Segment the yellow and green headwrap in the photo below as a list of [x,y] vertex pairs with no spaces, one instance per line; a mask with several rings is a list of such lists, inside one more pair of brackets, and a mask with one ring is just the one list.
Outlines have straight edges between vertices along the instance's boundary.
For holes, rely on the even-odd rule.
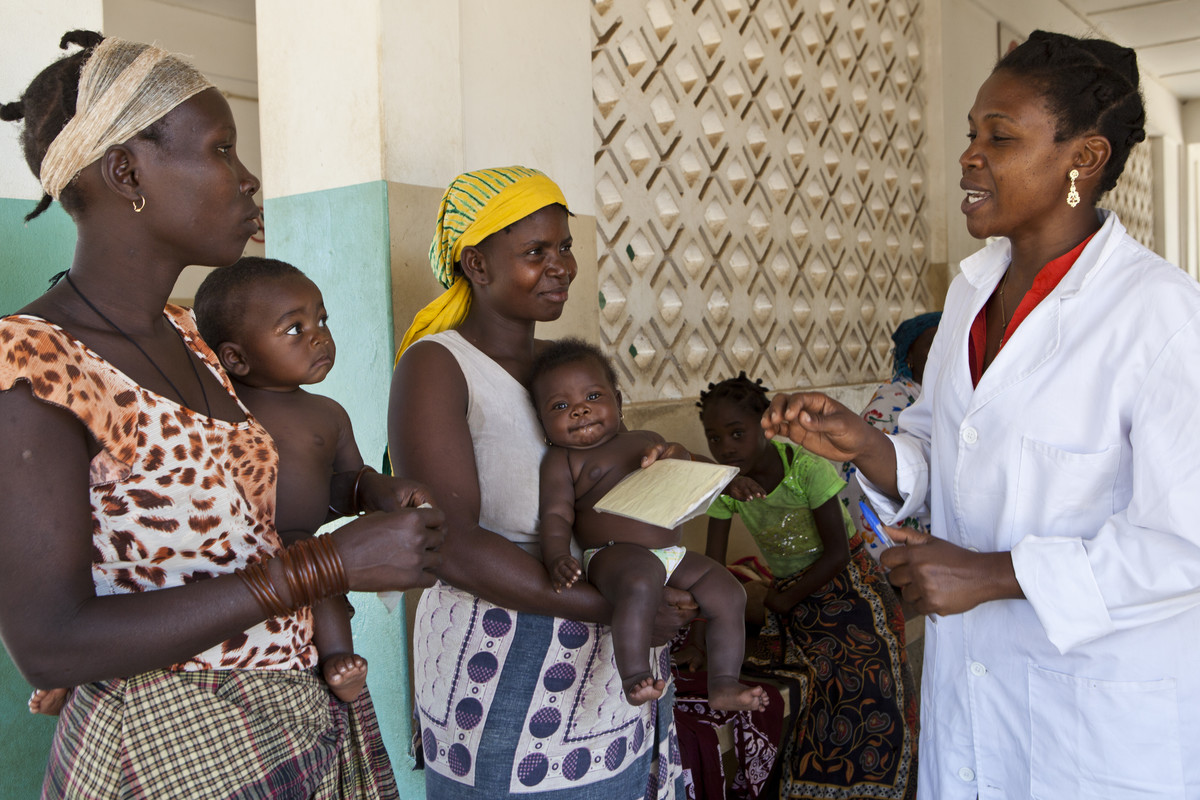
[[471,299],[470,284],[462,275],[455,276],[454,270],[464,247],[477,245],[489,236],[549,205],[567,205],[561,189],[543,173],[529,168],[514,166],[505,168],[484,169],[461,174],[450,184],[441,201],[429,258],[433,274],[447,291],[419,312],[403,338],[396,357],[397,362],[408,346],[426,335],[457,327],[469,311]]

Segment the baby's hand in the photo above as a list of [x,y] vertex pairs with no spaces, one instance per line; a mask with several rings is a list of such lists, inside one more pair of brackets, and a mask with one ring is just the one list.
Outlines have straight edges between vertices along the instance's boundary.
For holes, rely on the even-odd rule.
[[359,501],[361,509],[371,511],[394,511],[404,508],[415,508],[425,504],[433,505],[432,497],[429,491],[423,484],[404,478],[383,475],[372,471],[363,475],[359,488]]
[[568,554],[555,558],[547,565],[553,588],[558,592],[570,587],[580,579],[582,573],[579,562]]
[[737,475],[726,487],[724,493],[739,501],[746,501],[765,497],[766,493],[758,482],[744,475]]
[[643,453],[641,467],[646,468],[656,461],[669,458],[692,460],[692,455],[682,444],[671,442],[661,442],[650,445]]

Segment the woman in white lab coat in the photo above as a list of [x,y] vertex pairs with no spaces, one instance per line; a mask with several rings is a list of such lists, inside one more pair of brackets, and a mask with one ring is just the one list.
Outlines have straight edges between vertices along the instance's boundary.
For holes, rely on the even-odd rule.
[[900,417],[901,433],[888,438],[845,407],[818,393],[778,396],[764,417],[764,427],[832,460],[854,460],[885,519],[897,520],[928,507],[938,537],[890,527],[897,545],[882,556],[893,580],[928,618],[922,694],[919,794],[923,798],[1200,798],[1200,437],[1192,423],[1200,393],[1200,289],[1191,278],[1132,240],[1114,214],[1094,208],[1097,198],[1114,186],[1132,146],[1145,138],[1135,53],[1110,43],[1037,32],[996,66],[968,114],[969,145],[961,157],[964,215],[974,237],[1003,237],[961,263],[930,355],[921,399]]

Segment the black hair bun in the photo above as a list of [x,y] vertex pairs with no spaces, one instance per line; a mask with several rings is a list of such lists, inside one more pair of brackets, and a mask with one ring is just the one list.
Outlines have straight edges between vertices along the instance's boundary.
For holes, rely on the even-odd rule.
[[59,47],[64,50],[70,45],[74,44],[84,49],[90,49],[95,47],[103,41],[104,37],[101,33],[94,31],[80,29],[69,31],[62,36],[60,40]]
[[5,121],[17,121],[23,119],[25,114],[23,102],[19,100],[0,106],[0,120]]

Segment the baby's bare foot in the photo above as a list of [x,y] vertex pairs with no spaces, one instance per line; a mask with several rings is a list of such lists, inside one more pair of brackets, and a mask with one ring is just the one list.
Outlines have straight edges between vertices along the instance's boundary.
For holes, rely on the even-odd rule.
[[70,688],[58,688],[50,690],[34,690],[28,702],[30,713],[55,716],[59,715],[70,692]]
[[762,711],[768,704],[768,696],[761,686],[748,686],[731,677],[719,677],[715,678],[710,676],[708,683],[709,704],[714,710],[733,711]]
[[665,680],[655,678],[648,673],[643,673],[627,680],[623,681],[623,686],[626,697],[630,705],[637,706],[661,697],[665,689]]
[[344,702],[353,702],[364,688],[367,674],[367,660],[356,654],[336,654],[327,659],[322,668],[325,679],[334,695]]

